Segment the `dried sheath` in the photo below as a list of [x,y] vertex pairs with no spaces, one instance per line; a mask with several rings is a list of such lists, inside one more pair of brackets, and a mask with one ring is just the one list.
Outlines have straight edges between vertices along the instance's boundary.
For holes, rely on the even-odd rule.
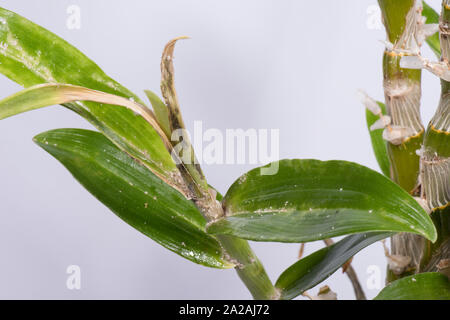
[[172,136],[170,138],[173,145],[172,155],[174,159],[180,160],[177,165],[190,191],[191,196],[196,205],[206,218],[209,220],[218,218],[223,213],[219,203],[215,199],[214,195],[209,188],[201,168],[196,158],[194,150],[190,141],[190,138],[183,121],[180,109],[177,93],[175,88],[173,59],[174,49],[176,42],[181,39],[185,39],[188,37],[178,37],[168,42],[163,51],[161,62],[161,91],[167,107],[168,119]]

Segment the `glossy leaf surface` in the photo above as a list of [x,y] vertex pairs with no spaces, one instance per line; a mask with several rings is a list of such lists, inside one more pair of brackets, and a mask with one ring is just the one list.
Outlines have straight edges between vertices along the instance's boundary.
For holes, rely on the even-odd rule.
[[323,248],[299,260],[283,272],[278,279],[276,283],[276,287],[281,290],[281,295],[282,299],[292,299],[322,282],[337,270],[359,251],[373,243],[390,236],[390,233],[366,233],[364,234],[351,235],[328,247]]
[[438,273],[422,273],[400,279],[392,283],[383,289],[374,300],[450,300],[450,282],[448,278],[442,274]]
[[224,261],[221,247],[216,239],[204,231],[206,221],[193,203],[178,192],[163,182],[143,166],[120,150],[101,134],[96,132],[78,129],[59,129],[43,133],[35,137],[35,142],[62,163],[85,188],[123,220],[141,232],[165,247],[191,261],[211,267],[222,268],[233,267],[231,263]]
[[238,179],[229,189],[223,200],[226,217],[217,220],[208,226],[209,233],[226,234],[257,241],[302,242],[313,241],[342,235],[375,231],[400,232],[408,232],[420,234],[434,241],[436,240],[436,230],[429,216],[411,196],[388,178],[370,169],[352,162],[337,161],[301,160],[280,160],[278,173],[274,175],[262,175],[260,168],[252,170]]

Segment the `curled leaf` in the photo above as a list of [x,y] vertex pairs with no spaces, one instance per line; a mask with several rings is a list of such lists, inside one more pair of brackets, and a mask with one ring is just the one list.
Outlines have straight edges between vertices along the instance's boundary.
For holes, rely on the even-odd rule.
[[[8,97],[0,101],[0,120],[20,113],[57,104],[64,104],[79,101],[90,101],[105,104],[105,109],[109,105],[122,106],[132,111],[146,120],[150,126],[154,128],[159,135],[167,149],[171,150],[172,146],[155,119],[151,110],[144,106],[134,101],[115,95],[83,87],[66,84],[42,84],[30,87]],[[174,181],[170,181],[161,171],[159,166],[149,166],[150,170],[164,181],[176,187],[182,185],[179,178]],[[176,178],[173,174],[170,178]]]
[[172,131],[178,129],[184,129],[185,127],[181,114],[177,95],[174,82],[174,71],[173,60],[174,48],[177,41],[183,39],[189,39],[185,36],[181,36],[171,40],[166,45],[163,52],[161,62],[161,91],[168,109],[169,117],[169,121]]
[[[135,101],[141,105],[145,105],[136,95],[110,77],[95,63],[76,48],[53,33],[17,14],[0,7],[0,72],[22,86],[27,87],[45,83],[61,83],[70,84],[96,90]],[[122,150],[126,152],[165,179],[181,187],[184,183],[175,163],[156,130],[142,117],[137,117],[133,112],[126,108],[120,108],[95,102],[79,101],[71,103],[67,103],[63,105],[82,116],[100,131]]]

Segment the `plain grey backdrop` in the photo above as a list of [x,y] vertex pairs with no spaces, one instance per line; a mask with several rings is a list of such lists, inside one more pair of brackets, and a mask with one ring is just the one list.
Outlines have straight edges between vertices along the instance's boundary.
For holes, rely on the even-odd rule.
[[[332,0],[314,1],[292,0],[194,0],[93,0],[3,0],[0,5],[18,13],[54,32],[77,47],[102,67],[108,74],[144,98],[143,90],[148,88],[159,92],[160,58],[164,44],[174,36],[187,35],[193,39],[178,43],[175,54],[176,84],[186,124],[191,129],[195,120],[202,120],[205,128],[280,129],[280,158],[307,158],[351,160],[378,170],[365,124],[364,111],[355,94],[360,87],[377,99],[383,99],[381,61],[385,33],[371,24],[371,8],[377,4],[375,0]],[[249,299],[250,295],[233,270],[215,270],[193,264],[161,247],[120,220],[79,185],[58,162],[32,142],[32,136],[50,129],[68,127],[92,128],[81,117],[59,106],[54,106],[0,121],[0,298],[79,299]],[[273,280],[297,258],[299,244],[251,243]],[[383,283],[386,264],[381,244],[377,243],[358,254],[352,262],[370,299],[380,290],[367,288],[368,267],[374,265],[380,268]],[[254,165],[212,165],[203,167],[210,183],[224,193],[235,180]],[[423,118],[428,121],[438,103],[439,81],[425,72],[423,78]],[[343,299],[354,299],[349,280],[339,271],[325,282]],[[67,290],[66,267],[78,264],[81,268],[81,290]],[[81,10],[81,28],[72,30],[66,27],[68,5],[78,5]],[[22,88],[0,75],[0,98],[6,97]],[[323,246],[321,242],[306,245],[306,255]],[[439,0],[430,1],[430,5],[439,8]],[[425,47],[424,54],[433,57]]]

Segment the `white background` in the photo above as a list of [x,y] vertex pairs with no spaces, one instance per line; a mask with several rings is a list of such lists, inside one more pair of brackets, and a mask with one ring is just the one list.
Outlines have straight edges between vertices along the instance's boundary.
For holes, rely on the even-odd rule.
[[[280,158],[306,158],[351,160],[378,170],[365,124],[364,111],[355,94],[357,88],[363,88],[376,99],[383,99],[381,61],[385,31],[367,28],[368,8],[377,4],[375,0],[272,1],[264,0],[190,1],[158,0],[147,1],[127,0],[47,0],[35,1],[3,0],[1,6],[18,13],[56,33],[77,47],[100,65],[108,74],[144,98],[143,90],[148,88],[159,92],[159,66],[162,49],[166,42],[176,36],[187,35],[193,38],[179,43],[175,51],[176,84],[186,124],[191,129],[195,120],[202,120],[205,128],[280,129]],[[91,128],[82,118],[59,106],[55,106],[0,121],[0,298],[49,298],[72,299],[84,298],[145,299],[249,299],[250,295],[233,270],[215,270],[196,265],[168,251],[125,224],[81,187],[59,163],[32,142],[32,136],[50,129],[68,127]],[[273,280],[297,258],[299,244],[252,243]],[[204,166],[208,181],[223,193],[239,176],[254,166],[248,165]],[[377,243],[358,254],[353,263],[365,288],[370,264],[379,266],[384,280],[386,264],[381,244]],[[439,94],[439,81],[425,72],[423,78],[423,116],[426,124],[437,106]],[[354,299],[349,280],[339,271],[326,281],[341,299]],[[67,290],[65,268],[73,264],[81,266],[81,290]],[[68,30],[66,8],[72,4],[81,7],[81,30]],[[21,87],[0,75],[0,98],[16,92]],[[306,245],[306,255],[323,245],[319,242]],[[365,290],[369,298],[374,297],[379,290]],[[438,9],[440,0],[428,1]],[[424,55],[432,56],[427,47]]]

